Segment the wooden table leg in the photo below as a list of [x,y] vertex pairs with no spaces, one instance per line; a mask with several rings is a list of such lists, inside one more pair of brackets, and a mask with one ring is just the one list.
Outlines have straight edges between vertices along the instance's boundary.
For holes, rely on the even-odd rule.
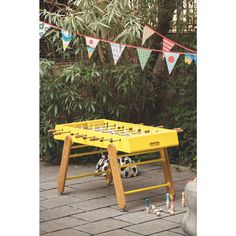
[[111,169],[110,160],[109,158],[108,167],[108,171],[111,171],[105,174],[107,175],[105,177],[107,185],[112,185],[110,184],[114,181],[113,180]]
[[172,177],[170,167],[168,155],[167,150],[166,148],[160,150],[160,157],[164,160],[161,163],[162,167],[165,180],[166,183],[170,183],[168,184],[171,186],[167,187],[167,191],[174,196],[175,196],[175,191],[176,193],[174,186]]
[[115,146],[111,144],[109,144],[108,148],[109,160],[112,173],[113,180],[116,194],[117,201],[120,208],[123,209],[125,208],[126,204],[125,196],[124,191],[123,185],[121,177],[120,170],[117,157],[117,152]]
[[57,189],[59,193],[63,193],[64,191],[65,182],[67,174],[69,160],[70,152],[71,152],[72,140],[71,136],[67,136],[64,141],[64,143],[62,155],[60,167],[58,179],[58,185]]

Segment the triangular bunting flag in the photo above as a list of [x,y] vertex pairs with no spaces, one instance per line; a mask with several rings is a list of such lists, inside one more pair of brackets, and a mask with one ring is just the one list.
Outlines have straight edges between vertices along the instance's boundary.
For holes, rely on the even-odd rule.
[[179,55],[178,53],[174,53],[164,52],[164,54],[166,61],[169,73],[170,75],[172,71],[179,56]]
[[185,60],[184,58],[185,63],[190,65],[192,63],[193,59],[193,55],[191,54],[185,54]]
[[114,43],[110,43],[112,51],[112,53],[115,66],[120,57],[125,47],[124,45]]
[[99,41],[99,40],[94,38],[85,36],[87,48],[88,54],[89,59],[92,55]]
[[137,48],[138,55],[142,70],[143,70],[147,62],[148,58],[149,58],[152,51],[152,50]]
[[168,51],[167,52],[171,50],[173,48],[174,44],[174,42],[166,38],[163,38],[163,46],[162,50],[164,51]]
[[194,60],[197,65],[197,55],[192,55],[193,57],[193,62]]
[[61,32],[62,36],[63,48],[64,52],[72,39],[73,36],[67,31],[62,30]]
[[151,27],[145,26],[143,30],[142,41],[142,46],[148,38],[153,34],[156,32],[150,28]]
[[41,38],[48,29],[52,27],[48,24],[40,21],[39,24],[39,37]]

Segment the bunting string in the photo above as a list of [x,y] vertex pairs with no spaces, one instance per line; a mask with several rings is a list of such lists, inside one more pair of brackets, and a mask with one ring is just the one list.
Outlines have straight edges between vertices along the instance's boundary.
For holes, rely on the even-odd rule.
[[[196,55],[197,51],[190,49],[182,45],[175,42],[164,36],[158,32],[154,30],[154,29],[149,26],[146,25],[144,26],[152,30],[153,32],[154,33],[155,33],[164,39],[166,39],[171,42],[180,47],[186,50],[193,52],[194,55],[195,53]],[[190,54],[192,53],[187,53]]]
[[[87,38],[87,37],[104,42],[112,44],[118,44],[123,46],[124,47],[134,48],[144,50],[150,50],[154,52],[158,52],[163,53],[168,52],[170,51],[156,49],[149,48],[136,46],[135,45],[131,45],[122,43],[115,42],[108,40],[107,40],[92,36],[88,36],[79,32],[74,32],[75,35],[79,35],[84,37]],[[196,51],[189,49],[179,44],[178,44],[171,40],[165,37],[156,31],[152,29],[150,28],[152,27],[146,26],[148,27],[156,33],[160,35],[161,37],[165,38],[169,41],[173,42],[174,44],[179,46],[187,50],[191,51],[191,53],[189,52],[177,52],[171,51],[173,53],[177,54],[181,54],[196,55],[197,53]],[[60,30],[63,30],[63,28],[53,25],[52,24],[41,21],[41,22],[46,24],[52,27],[53,28]]]

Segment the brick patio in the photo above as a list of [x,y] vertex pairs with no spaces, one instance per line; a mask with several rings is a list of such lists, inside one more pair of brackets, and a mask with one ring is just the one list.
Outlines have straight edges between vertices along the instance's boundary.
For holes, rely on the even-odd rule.
[[[176,215],[170,216],[165,207],[165,197],[166,189],[161,189],[149,191],[150,200],[152,204],[162,207],[164,211],[159,218],[152,213],[148,215],[145,211],[145,198],[148,192],[143,192],[129,195],[126,196],[126,211],[122,211],[118,208],[114,191],[114,185],[107,186],[103,177],[90,177],[68,181],[63,195],[58,195],[56,188],[57,186],[57,177],[60,166],[53,166],[43,162],[42,161],[40,171],[40,235],[49,236],[85,236],[89,235],[110,236],[134,236],[143,235],[174,236],[185,235],[181,229],[181,222],[186,209],[181,206],[181,194],[188,180],[194,177],[195,173],[182,167],[178,172],[174,166],[171,167],[177,193],[175,203]],[[141,166],[139,175],[136,177],[124,179],[124,185],[125,191],[137,188],[159,184],[164,182],[161,168],[157,165],[149,165]],[[69,165],[68,176],[94,171],[95,166]]]

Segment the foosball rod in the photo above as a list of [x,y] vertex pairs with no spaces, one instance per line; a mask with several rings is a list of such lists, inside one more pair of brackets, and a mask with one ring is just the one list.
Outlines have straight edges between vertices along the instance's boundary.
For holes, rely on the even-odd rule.
[[122,140],[120,139],[114,140],[111,138],[106,139],[102,138],[101,137],[100,142],[109,141],[112,143],[113,142],[117,142]]
[[71,131],[62,131],[60,132],[54,132],[53,135],[59,135],[67,133],[71,133]]
[[[98,129],[102,130],[103,131],[110,130],[108,131],[113,131],[118,130],[116,131],[121,130],[125,129],[124,128],[124,126],[120,127],[118,127],[114,126],[114,128],[112,127],[99,127],[95,130],[98,131]],[[89,130],[93,130],[93,128],[89,128]]]
[[56,132],[63,131],[63,129],[58,130],[54,129],[50,129],[49,128],[48,133],[52,133]]
[[100,141],[101,142],[106,141],[110,141],[111,143],[114,142],[121,141],[121,139],[115,140],[114,140],[111,138],[106,139],[102,138],[99,138],[95,136],[87,137],[86,135],[80,134],[82,135],[75,135],[75,138],[77,138],[90,139],[90,141]]
[[112,126],[116,127],[116,124],[107,126],[104,122],[103,124],[99,124],[91,125],[92,124],[89,125],[77,127],[78,128],[82,127],[88,129],[97,128],[104,127],[102,128],[108,127],[106,128],[110,127],[114,127]]

